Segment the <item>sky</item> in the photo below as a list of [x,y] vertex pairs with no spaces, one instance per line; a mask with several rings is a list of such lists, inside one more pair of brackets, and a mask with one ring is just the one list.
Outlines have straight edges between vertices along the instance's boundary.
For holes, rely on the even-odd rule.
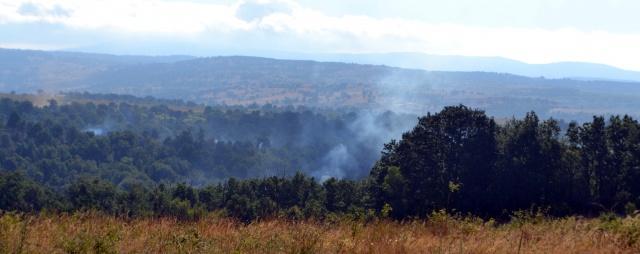
[[203,56],[225,54],[256,54],[273,51],[309,53],[368,53],[413,52],[443,55],[484,56],[498,56],[530,63],[544,63],[570,61],[602,63],[630,70],[640,70],[640,0],[395,0],[391,1],[371,0],[223,0],[216,1],[195,0],[0,0],[0,47],[13,48],[80,51],[123,54],[168,55],[183,54]]

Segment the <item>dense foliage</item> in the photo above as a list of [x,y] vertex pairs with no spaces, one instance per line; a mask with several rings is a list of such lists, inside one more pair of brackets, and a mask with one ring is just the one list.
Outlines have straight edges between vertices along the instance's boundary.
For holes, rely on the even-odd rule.
[[379,163],[373,168],[371,188],[377,210],[389,204],[395,217],[422,216],[438,209],[444,209],[487,216],[501,216],[517,210],[540,209],[556,215],[597,213],[602,212],[633,212],[640,201],[640,123],[628,116],[613,116],[607,121],[602,117],[594,117],[592,121],[579,125],[572,122],[563,134],[555,120],[540,121],[534,112],[529,113],[522,119],[512,119],[501,127],[481,111],[460,106],[445,108],[442,112],[420,118],[418,125],[398,142],[394,141],[386,145]]
[[[384,141],[383,137],[393,132],[400,132],[397,122],[407,123],[407,117],[387,112],[378,114],[348,113],[333,115],[314,113],[305,109],[283,109],[266,106],[257,109],[251,108],[201,107],[194,111],[186,105],[173,105],[174,109],[164,105],[143,106],[127,103],[73,103],[61,105],[54,101],[44,107],[34,107],[30,102],[1,99],[0,107],[0,168],[12,171],[21,170],[29,177],[54,188],[60,187],[80,177],[97,177],[122,187],[133,184],[151,185],[163,182],[167,183],[186,182],[192,185],[202,185],[233,177],[240,178],[274,176],[290,176],[300,171],[323,179],[328,175],[354,179],[365,177],[376,159]],[[155,102],[150,99],[142,102]]]
[[[54,102],[43,108],[33,107],[30,103],[6,100],[0,101],[0,204],[0,210],[37,211],[45,209],[58,211],[95,210],[126,216],[175,216],[186,220],[214,211],[245,220],[273,217],[306,218],[325,218],[342,214],[362,218],[389,216],[396,218],[422,217],[443,209],[464,214],[470,213],[486,217],[506,217],[518,210],[542,210],[554,215],[589,214],[604,212],[633,212],[640,201],[640,124],[629,116],[597,117],[581,125],[572,122],[564,132],[553,118],[542,122],[532,111],[522,119],[514,119],[499,125],[482,111],[456,106],[420,118],[416,127],[403,135],[401,140],[388,142],[368,178],[364,175],[360,180],[307,178],[303,173],[260,171],[274,168],[289,169],[314,156],[312,152],[325,146],[330,147],[335,140],[359,137],[349,128],[340,129],[341,118],[332,120],[311,112],[285,111],[218,110],[209,107],[200,112],[173,110],[166,107],[142,107],[126,104],[82,104],[58,105]],[[100,134],[82,128],[103,121],[107,118],[114,119],[113,130]],[[222,141],[205,132],[217,128],[228,137],[246,137],[245,141]],[[304,132],[297,124],[313,124],[318,133]],[[297,141],[306,135],[303,143],[289,144]],[[384,121],[394,120],[388,114]],[[242,180],[228,177],[254,178]],[[269,133],[265,139],[261,132]]]

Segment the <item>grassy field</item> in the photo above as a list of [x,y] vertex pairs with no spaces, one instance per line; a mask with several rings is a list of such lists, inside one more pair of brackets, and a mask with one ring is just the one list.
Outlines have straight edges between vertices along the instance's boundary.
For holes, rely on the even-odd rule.
[[453,218],[443,214],[432,216],[428,221],[416,220],[403,223],[383,220],[366,223],[353,221],[329,222],[316,222],[310,221],[296,222],[278,219],[245,224],[212,216],[192,222],[181,222],[171,219],[140,219],[128,220],[91,213],[70,215],[44,215],[26,216],[6,213],[0,217],[0,253],[640,253],[640,218],[581,219],[577,218],[553,219],[515,219],[511,223],[498,225],[494,222],[475,219]]

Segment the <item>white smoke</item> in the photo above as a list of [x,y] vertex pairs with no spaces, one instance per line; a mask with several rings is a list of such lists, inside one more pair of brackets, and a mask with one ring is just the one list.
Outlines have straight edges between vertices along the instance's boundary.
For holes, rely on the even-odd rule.
[[105,134],[108,132],[104,129],[99,127],[89,127],[82,130],[85,132],[89,132],[94,134],[95,135],[100,136]]
[[340,178],[344,178],[345,176],[344,170],[350,165],[354,165],[355,161],[353,157],[349,153],[348,148],[343,144],[339,144],[329,151],[322,160],[324,166],[320,170],[315,172],[313,176],[322,181],[324,181],[332,177]]
[[[362,177],[362,174],[369,171],[379,156],[381,151],[386,143],[393,139],[399,139],[403,133],[409,130],[416,124],[417,117],[406,115],[398,115],[387,111],[383,112],[365,111],[357,113],[357,118],[350,123],[348,127],[354,136],[350,137],[343,142],[333,147],[322,159],[322,167],[312,175],[322,181],[332,177],[341,178],[357,176]],[[356,171],[351,173],[350,169]]]

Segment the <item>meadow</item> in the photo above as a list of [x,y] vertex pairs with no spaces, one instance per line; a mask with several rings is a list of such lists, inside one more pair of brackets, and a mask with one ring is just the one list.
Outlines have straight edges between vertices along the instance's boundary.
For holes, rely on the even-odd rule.
[[169,218],[151,218],[125,219],[93,212],[63,215],[57,214],[24,215],[12,213],[3,214],[0,218],[0,253],[636,253],[640,252],[640,217],[629,217],[603,216],[591,219],[572,217],[551,219],[539,216],[517,216],[507,223],[502,223],[470,217],[460,217],[450,216],[445,213],[435,213],[424,220],[391,221],[382,219],[367,222],[347,219],[337,219],[333,221],[295,221],[283,219],[274,219],[245,223],[218,216],[212,215],[193,221],[181,221]]

